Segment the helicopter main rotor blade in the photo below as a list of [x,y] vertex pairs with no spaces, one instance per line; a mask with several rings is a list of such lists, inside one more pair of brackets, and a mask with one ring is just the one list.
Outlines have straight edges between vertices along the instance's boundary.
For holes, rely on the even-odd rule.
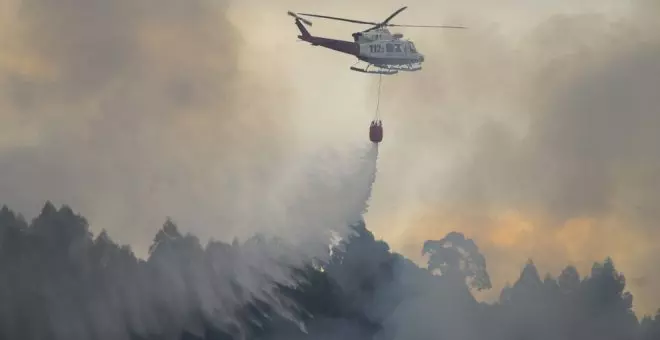
[[361,24],[378,25],[378,23],[351,19],[336,17],[321,15],[305,13],[297,13],[300,15],[329,19],[342,21]]
[[407,6],[404,6],[396,11],[387,18],[382,22],[381,21],[380,25],[383,26],[387,25],[390,20],[400,13],[406,9],[407,9]]
[[[411,25],[393,24],[389,24],[389,21],[393,19],[397,15],[408,8],[405,6],[396,11],[383,21],[379,23],[338,17],[315,14],[307,13],[295,13],[297,14],[290,13],[290,15],[298,17],[298,15],[314,17],[335,20],[360,24],[375,25],[364,32],[368,32],[378,28],[387,26],[396,27],[409,27],[432,28],[442,28],[461,29],[465,29],[468,27],[458,26],[436,25]],[[303,21],[305,19],[299,18]]]
[[408,25],[392,24],[388,24],[385,26],[400,27],[411,27],[430,28],[444,28],[463,29],[467,29],[467,27],[459,26],[450,26],[442,25],[438,26],[430,25]]
[[404,6],[396,11],[383,21],[383,22],[375,24],[376,25],[366,30],[365,32],[368,32],[373,30],[378,29],[385,26],[390,26],[388,23],[390,20],[400,13],[406,9],[407,9],[407,6]]

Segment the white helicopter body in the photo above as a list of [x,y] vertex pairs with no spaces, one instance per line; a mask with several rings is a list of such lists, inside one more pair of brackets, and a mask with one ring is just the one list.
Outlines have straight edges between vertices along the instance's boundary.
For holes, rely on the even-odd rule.
[[[320,15],[288,12],[289,15],[295,18],[295,22],[301,33],[298,38],[315,46],[320,46],[340,52],[352,55],[358,59],[358,63],[362,61],[368,64],[366,68],[351,67],[351,70],[367,73],[386,74],[395,74],[399,71],[419,71],[424,60],[424,55],[417,51],[414,43],[409,40],[402,40],[403,35],[399,33],[392,34],[386,27],[388,26],[413,27],[458,28],[465,28],[458,26],[433,26],[397,25],[388,23],[393,17],[408,7],[403,7],[388,17],[384,22],[378,23]],[[314,36],[310,34],[303,24],[312,25],[310,21],[300,17],[300,15],[345,21],[354,23],[376,25],[364,31],[353,33],[353,42]],[[369,70],[373,66],[378,70]]]

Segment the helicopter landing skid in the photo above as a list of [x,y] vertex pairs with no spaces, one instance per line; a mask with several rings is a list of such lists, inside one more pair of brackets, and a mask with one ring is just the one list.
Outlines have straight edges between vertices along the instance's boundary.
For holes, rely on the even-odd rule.
[[385,68],[392,71],[400,71],[411,72],[420,71],[422,68],[421,64],[408,64],[404,65],[390,65],[382,66]]
[[397,70],[379,69],[371,70],[367,69],[363,69],[355,67],[351,67],[350,69],[354,71],[371,74],[393,75],[399,72]]
[[353,66],[350,67],[351,70],[364,73],[372,74],[393,75],[397,73],[398,73],[398,71],[393,69],[381,68],[383,67],[372,65],[374,64],[368,64],[365,68],[361,68]]

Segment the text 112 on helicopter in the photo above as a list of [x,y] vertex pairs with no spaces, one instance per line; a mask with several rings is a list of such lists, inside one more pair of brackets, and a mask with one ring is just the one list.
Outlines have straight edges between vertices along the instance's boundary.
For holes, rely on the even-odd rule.
[[[356,64],[362,61],[367,63],[366,68],[351,67],[350,70],[367,73],[391,75],[403,71],[419,71],[424,60],[424,56],[416,49],[414,43],[409,40],[400,40],[404,36],[399,33],[392,34],[386,27],[420,27],[465,29],[461,26],[402,25],[388,23],[391,19],[408,7],[402,7],[380,23],[357,20],[314,14],[288,12],[289,15],[295,18],[295,23],[301,33],[298,38],[315,46],[320,46],[343,53],[355,56],[359,60]],[[354,42],[314,36],[309,33],[304,24],[312,26],[312,22],[300,16],[306,16],[337,20],[360,24],[374,25],[369,29],[352,34]],[[376,69],[370,71],[370,66]]]

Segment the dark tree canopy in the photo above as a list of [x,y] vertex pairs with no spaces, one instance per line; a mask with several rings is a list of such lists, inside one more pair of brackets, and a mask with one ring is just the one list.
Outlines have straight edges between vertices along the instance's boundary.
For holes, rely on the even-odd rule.
[[467,280],[470,287],[479,290],[488,289],[492,288],[489,275],[486,270],[486,261],[484,256],[480,253],[478,248],[472,240],[466,239],[463,234],[456,232],[451,232],[444,239],[437,241],[425,241],[423,248],[423,255],[430,255],[428,262],[428,269],[433,272],[437,270],[443,275],[463,281]]
[[[610,257],[595,265],[583,278],[574,267],[568,266],[555,277],[549,274],[541,275],[532,260],[528,261],[517,280],[502,290],[500,301],[490,304],[476,302],[469,289],[491,289],[485,259],[474,242],[456,231],[439,240],[428,240],[421,248],[429,257],[427,268],[421,268],[402,256],[391,251],[385,242],[377,240],[362,221],[352,226],[354,232],[336,246],[327,262],[310,261],[299,266],[280,265],[279,258],[262,256],[282,247],[284,241],[257,236],[242,243],[212,241],[203,246],[195,235],[183,233],[170,218],[156,234],[147,259],[138,259],[128,246],[117,244],[104,229],[94,238],[85,219],[66,206],[58,208],[48,201],[38,216],[29,222],[3,205],[0,211],[0,339],[273,339],[363,339],[396,340],[412,339],[509,340],[538,339],[595,340],[660,340],[660,313],[638,319],[632,310],[633,296],[625,290],[626,282]],[[275,280],[282,272],[294,281]]]

